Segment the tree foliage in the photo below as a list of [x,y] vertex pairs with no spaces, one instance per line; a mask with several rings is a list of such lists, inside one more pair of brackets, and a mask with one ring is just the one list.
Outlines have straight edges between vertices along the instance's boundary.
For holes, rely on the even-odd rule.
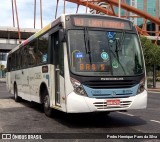
[[156,45],[151,42],[151,40],[150,40],[145,37],[141,37],[141,42],[144,54],[144,55],[146,66],[151,66],[155,65],[156,66],[160,66],[160,46]]
[[143,50],[145,61],[147,67],[152,67],[153,71],[153,88],[156,88],[156,76],[157,78],[156,72],[156,68],[160,67],[160,46],[156,45],[151,42],[151,40],[150,40],[145,37],[141,37],[141,42]]

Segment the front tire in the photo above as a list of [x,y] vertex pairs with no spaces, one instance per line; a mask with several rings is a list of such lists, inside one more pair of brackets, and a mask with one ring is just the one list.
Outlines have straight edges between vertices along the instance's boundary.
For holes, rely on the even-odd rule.
[[52,108],[50,106],[50,99],[48,93],[46,93],[44,97],[43,104],[44,108],[44,112],[46,116],[51,117],[53,112]]
[[14,98],[15,102],[20,102],[21,99],[18,95],[18,91],[16,83],[14,86]]

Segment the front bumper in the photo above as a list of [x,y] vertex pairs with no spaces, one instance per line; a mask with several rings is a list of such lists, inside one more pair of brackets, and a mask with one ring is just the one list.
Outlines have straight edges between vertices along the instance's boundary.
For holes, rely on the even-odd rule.
[[[137,95],[131,97],[123,98],[113,98],[99,99],[86,97],[78,95],[77,94],[73,92],[68,95],[67,100],[67,112],[70,113],[78,113],[102,111],[118,111],[122,110],[137,109],[145,109],[147,106],[147,92],[146,90],[141,93]],[[120,100],[120,105],[118,106],[107,106],[107,100],[115,100],[113,99]]]

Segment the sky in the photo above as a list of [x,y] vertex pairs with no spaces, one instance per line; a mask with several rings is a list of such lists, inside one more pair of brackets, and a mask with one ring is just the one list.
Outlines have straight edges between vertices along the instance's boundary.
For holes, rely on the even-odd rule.
[[[18,13],[19,23],[20,28],[34,28],[34,0],[16,0],[17,4]],[[12,5],[11,0],[0,0],[0,11],[1,9],[0,16],[0,26],[4,26],[13,27],[12,9]],[[55,15],[57,0],[42,0],[42,7],[43,27],[55,19]],[[36,29],[40,29],[41,28],[40,19],[40,0],[35,0],[37,1],[36,12]],[[66,2],[66,13],[76,13],[76,11],[77,5],[69,2]],[[59,0],[58,12],[57,16],[60,16],[63,12],[64,2],[63,0]],[[85,13],[86,9],[85,7],[81,6],[79,8],[79,12],[77,13]],[[15,24],[16,22],[16,11],[15,13]],[[17,23],[16,26],[17,28]]]

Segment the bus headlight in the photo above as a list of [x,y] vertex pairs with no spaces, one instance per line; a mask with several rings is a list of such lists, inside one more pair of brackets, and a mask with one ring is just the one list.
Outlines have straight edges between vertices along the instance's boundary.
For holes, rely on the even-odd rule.
[[140,83],[139,86],[137,93],[137,94],[142,93],[145,89],[145,78],[143,78]]
[[81,83],[75,79],[71,78],[70,79],[74,89],[74,92],[78,94],[83,96],[87,96],[87,95]]

